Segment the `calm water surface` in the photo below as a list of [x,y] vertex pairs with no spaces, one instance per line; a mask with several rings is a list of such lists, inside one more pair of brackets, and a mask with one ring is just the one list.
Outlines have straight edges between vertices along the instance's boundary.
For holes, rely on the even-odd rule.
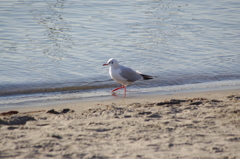
[[36,1],[24,0],[0,1],[0,96],[63,91],[75,91],[82,92],[103,90],[108,93],[110,89],[118,85],[110,79],[107,67],[101,67],[110,58],[116,58],[121,64],[151,75],[158,76],[154,80],[146,82],[137,82],[128,89],[138,91],[139,88],[166,88],[177,85],[176,89],[182,89],[185,84],[199,84],[218,81],[217,86],[228,85],[239,85],[240,75],[240,2],[236,0],[194,1],[183,0],[177,1],[153,0],[130,1],[104,0],[99,1],[55,0]]

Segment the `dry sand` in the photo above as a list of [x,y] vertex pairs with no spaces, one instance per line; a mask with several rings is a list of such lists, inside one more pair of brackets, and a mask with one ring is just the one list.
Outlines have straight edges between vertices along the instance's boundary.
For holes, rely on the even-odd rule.
[[[45,110],[36,112],[30,112],[34,108],[19,109],[20,113],[6,116],[0,116],[0,158],[77,158],[90,159],[127,158],[131,159],[172,158],[240,158],[240,90],[230,90],[226,91],[216,91],[196,93],[185,93],[170,95],[156,95],[127,98],[118,98],[105,101],[83,102],[77,102],[61,104],[35,108],[33,110]],[[46,114],[46,110],[50,110]]]

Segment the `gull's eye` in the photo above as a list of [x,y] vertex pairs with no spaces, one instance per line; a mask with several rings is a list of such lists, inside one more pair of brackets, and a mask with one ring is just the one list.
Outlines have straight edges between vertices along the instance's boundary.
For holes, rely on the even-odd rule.
[[109,62],[112,64],[113,64],[113,61]]

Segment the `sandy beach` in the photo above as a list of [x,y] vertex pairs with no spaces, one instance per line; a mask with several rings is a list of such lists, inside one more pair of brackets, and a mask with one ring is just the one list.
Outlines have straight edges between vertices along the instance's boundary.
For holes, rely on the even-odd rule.
[[100,159],[114,159],[119,158],[134,159],[185,158],[216,158],[229,159],[240,158],[240,89],[234,90],[220,90],[199,92],[177,93],[169,95],[142,95],[129,98],[117,97],[110,100],[105,100],[81,102],[72,102],[41,107],[29,107],[10,110],[2,110],[0,118],[0,158],[17,158],[21,159],[32,158],[67,158]]

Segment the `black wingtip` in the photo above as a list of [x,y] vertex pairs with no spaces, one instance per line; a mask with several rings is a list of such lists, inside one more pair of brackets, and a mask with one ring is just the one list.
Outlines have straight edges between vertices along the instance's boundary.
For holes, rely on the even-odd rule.
[[153,79],[153,76],[148,75],[140,74],[143,78],[145,80]]

